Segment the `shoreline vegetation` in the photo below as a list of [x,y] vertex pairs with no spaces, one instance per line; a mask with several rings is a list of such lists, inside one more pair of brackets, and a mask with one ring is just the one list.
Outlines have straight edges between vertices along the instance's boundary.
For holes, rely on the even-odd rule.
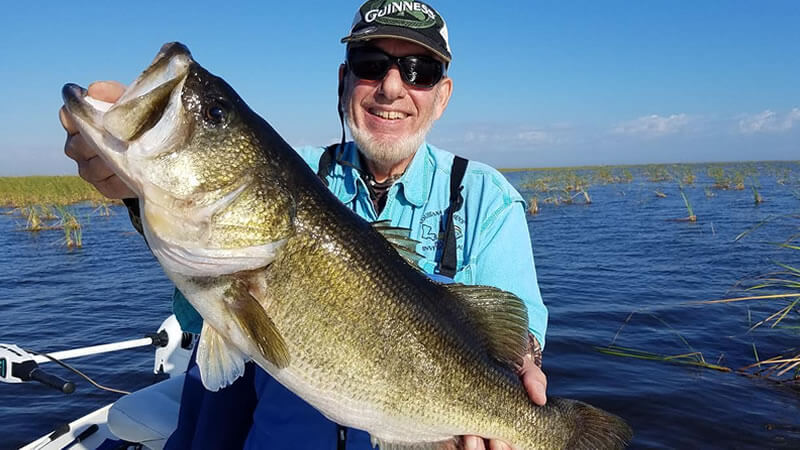
[[[513,168],[499,169],[504,173],[526,172],[516,186],[527,201],[527,213],[532,216],[540,214],[551,208],[569,205],[593,205],[593,200],[590,191],[594,186],[614,184],[653,183],[652,191],[655,198],[666,198],[673,194],[682,198],[686,211],[676,211],[671,221],[695,223],[700,216],[693,206],[688,192],[697,189],[702,189],[706,198],[712,198],[721,190],[741,191],[750,196],[755,207],[768,200],[761,195],[761,180],[767,178],[779,185],[786,185],[800,199],[800,161],[764,161],[760,162],[743,162],[590,166],[551,168]],[[27,223],[21,230],[33,232],[63,228],[65,232],[64,242],[68,248],[81,247],[81,222],[68,206],[88,202],[95,208],[92,214],[111,215],[110,206],[122,204],[117,200],[109,200],[78,176],[27,176],[23,177],[0,177],[0,215],[18,215],[24,217]]]
[[17,228],[20,231],[35,233],[58,230],[63,232],[63,237],[59,239],[60,244],[70,250],[83,247],[83,222],[89,217],[79,217],[73,205],[89,202],[93,209],[90,215],[110,216],[112,212],[110,205],[122,204],[120,201],[107,199],[90,185],[77,176],[30,176],[28,177],[0,177],[0,215],[16,216],[21,219]]
[[[528,214],[535,215],[545,210],[547,206],[588,205],[593,204],[590,191],[593,187],[611,184],[650,183],[654,185],[651,190],[656,198],[666,198],[674,194],[683,200],[686,215],[675,217],[671,221],[695,223],[699,220],[688,193],[696,188],[702,189],[706,198],[716,197],[716,191],[747,191],[755,207],[768,200],[761,195],[761,177],[768,178],[776,184],[789,187],[800,185],[800,161],[766,161],[755,162],[660,164],[605,166],[593,166],[554,168],[502,169],[504,173],[525,172],[518,186],[528,203]],[[795,189],[795,196],[800,198],[800,190]]]
[[23,177],[0,177],[0,208],[19,208],[33,206],[52,205],[65,206],[88,201],[94,204],[121,204],[121,202],[107,199],[89,184],[77,176],[27,176]]

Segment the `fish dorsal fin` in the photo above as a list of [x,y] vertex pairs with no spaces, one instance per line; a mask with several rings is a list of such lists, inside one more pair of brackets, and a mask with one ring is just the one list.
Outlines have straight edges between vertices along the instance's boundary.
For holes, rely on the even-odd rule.
[[463,302],[469,316],[476,323],[477,329],[487,346],[490,355],[499,361],[514,366],[519,366],[527,349],[528,337],[528,319],[526,306],[520,298],[513,294],[493,287],[456,284],[442,285]]
[[374,229],[380,233],[395,249],[406,261],[414,267],[419,267],[419,262],[423,256],[416,251],[416,248],[419,243],[418,241],[410,237],[410,229],[392,226],[390,220],[376,221],[372,224]]
[[203,326],[197,350],[196,359],[203,384],[209,391],[216,391],[231,384],[244,373],[246,358],[244,354],[221,335],[206,321]]

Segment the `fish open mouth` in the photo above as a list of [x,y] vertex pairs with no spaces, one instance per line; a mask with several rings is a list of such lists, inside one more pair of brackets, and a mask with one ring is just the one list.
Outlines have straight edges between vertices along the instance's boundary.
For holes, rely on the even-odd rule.
[[102,130],[121,141],[133,141],[154,127],[169,108],[170,99],[177,87],[186,77],[193,62],[190,52],[185,46],[179,43],[169,43],[164,45],[152,63],[131,85],[113,105],[88,97],[86,89],[74,84],[68,84],[63,87],[62,94],[67,110],[82,121],[94,128]]
[[62,89],[62,95],[66,109],[75,119],[82,136],[95,144],[99,154],[122,180],[137,193],[141,192],[141,174],[132,173],[133,169],[128,163],[129,158],[146,157],[158,152],[175,134],[175,130],[179,126],[182,109],[181,94],[183,83],[186,79],[194,62],[188,49],[180,43],[168,43],[163,46],[151,64],[123,93],[119,99],[113,104],[97,100],[89,96],[87,90],[75,84],[66,84]]

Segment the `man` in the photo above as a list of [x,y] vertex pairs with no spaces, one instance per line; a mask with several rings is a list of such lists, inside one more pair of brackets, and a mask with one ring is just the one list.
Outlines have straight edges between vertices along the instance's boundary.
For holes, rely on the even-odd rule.
[[[358,10],[349,35],[341,40],[347,44],[346,62],[340,66],[339,110],[342,123],[346,123],[355,141],[323,148],[304,148],[297,150],[341,201],[369,221],[390,220],[392,225],[411,229],[411,237],[420,241],[417,249],[423,256],[420,266],[426,273],[444,275],[460,283],[490,285],[515,293],[525,302],[529,312],[530,347],[519,374],[532,401],[540,405],[545,403],[546,378],[539,367],[547,317],[537,284],[522,198],[500,174],[484,164],[463,161],[425,142],[428,131],[448,106],[454,83],[445,73],[452,57],[445,22],[433,8],[422,2],[369,0]],[[217,394],[190,398],[192,378],[187,377],[178,431],[170,440],[169,447],[210,445],[208,439],[196,437],[208,414],[225,415],[226,406],[234,416],[248,397],[256,396],[256,403],[249,405],[246,413],[253,423],[247,423],[244,446],[277,448],[276,439],[289,443],[286,448],[371,448],[364,432],[347,433],[291,394],[260,369],[250,369],[249,378]],[[60,116],[68,135],[64,152],[78,163],[79,174],[109,198],[129,198],[134,194],[109,169],[76,131],[63,108]],[[174,309],[184,329],[198,332],[201,319],[180,294],[176,292]],[[116,101],[124,88],[117,83],[99,82],[89,87],[90,95],[101,100]],[[484,448],[485,444],[479,437],[467,436],[464,442],[466,448]],[[509,448],[502,442],[490,441],[488,449]],[[188,429],[189,436],[176,436]]]

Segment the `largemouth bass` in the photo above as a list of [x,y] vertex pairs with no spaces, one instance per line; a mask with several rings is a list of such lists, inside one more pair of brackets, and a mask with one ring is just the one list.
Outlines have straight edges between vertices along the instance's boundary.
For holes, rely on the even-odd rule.
[[532,404],[516,372],[527,344],[527,314],[523,302],[512,294],[490,287],[437,284],[413,265],[415,244],[399,229],[383,224],[369,224],[337,200],[297,154],[261,117],[254,113],[225,81],[211,74],[194,61],[185,45],[166,44],[152,63],[113,105],[92,100],[80,86],[67,84],[62,92],[66,108],[74,117],[82,134],[98,146],[100,155],[138,195],[145,238],[165,272],[205,320],[196,356],[204,385],[212,391],[228,385],[243,373],[246,361],[254,361],[276,379],[336,423],[368,431],[381,449],[441,449],[454,445],[457,436],[469,434],[504,440],[518,450],[548,448],[593,449],[623,447],[632,435],[624,420],[579,401],[551,397],[544,408]]

